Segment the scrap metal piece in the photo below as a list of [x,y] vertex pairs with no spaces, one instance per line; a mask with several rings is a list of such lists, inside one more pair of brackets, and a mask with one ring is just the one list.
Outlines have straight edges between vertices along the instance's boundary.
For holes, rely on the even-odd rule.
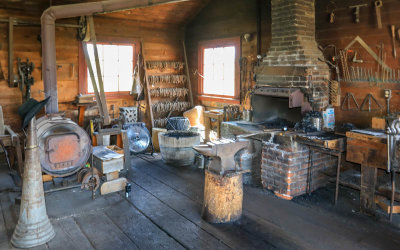
[[99,171],[95,168],[91,167],[92,168],[86,168],[82,169],[78,175],[78,182],[80,178],[81,180],[79,181],[83,184],[81,184],[81,189],[83,189],[95,191],[100,187],[100,175]]
[[[355,110],[359,110],[359,105],[355,98],[353,93],[347,93],[343,100],[341,107],[341,110],[346,111]],[[356,108],[351,108],[351,100],[353,100],[353,101],[356,106]],[[348,103],[347,104],[347,105],[344,104]]]

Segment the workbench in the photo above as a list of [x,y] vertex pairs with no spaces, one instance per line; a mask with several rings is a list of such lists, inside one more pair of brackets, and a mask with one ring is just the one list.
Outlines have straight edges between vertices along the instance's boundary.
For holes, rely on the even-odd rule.
[[361,130],[354,130],[346,133],[347,141],[347,151],[346,160],[352,162],[356,163],[361,165],[360,201],[361,211],[370,214],[374,214],[376,205],[375,200],[375,188],[377,180],[377,169],[387,169],[387,141],[385,131]]
[[[341,168],[342,155],[346,149],[346,137],[342,136],[331,133],[319,132],[313,134],[300,133],[295,136],[296,141],[309,147],[310,152],[314,151],[333,156],[337,156],[337,165],[336,184],[334,204],[335,205],[337,204],[339,189],[340,172]],[[313,160],[311,157],[310,161],[309,182],[308,189],[308,193],[310,193],[311,187],[311,175],[313,164]],[[312,153],[310,155],[312,158]]]

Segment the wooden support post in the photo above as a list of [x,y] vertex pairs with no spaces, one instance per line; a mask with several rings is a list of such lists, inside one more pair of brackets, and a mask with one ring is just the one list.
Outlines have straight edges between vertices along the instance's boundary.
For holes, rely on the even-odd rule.
[[126,130],[122,130],[121,133],[123,145],[124,157],[124,169],[127,170],[128,170],[131,160],[131,158],[129,146],[129,139]]
[[147,98],[146,99],[147,109],[149,110],[151,122],[151,130],[154,126],[154,116],[152,108],[152,101],[150,92],[149,77],[147,71],[147,62],[146,58],[145,51],[143,48],[143,44],[141,41],[141,47],[143,60],[145,72],[145,78],[146,86],[145,84]]
[[93,48],[95,60],[95,64],[97,71],[97,78],[99,86],[99,93],[101,101],[102,108],[103,110],[103,121],[104,125],[109,125],[111,122],[108,110],[105,93],[104,91],[104,87],[100,65],[97,47],[97,41],[95,32],[95,28],[93,18],[93,16],[87,16],[89,24],[90,38],[93,45]]
[[187,84],[189,99],[191,105],[191,109],[194,106],[192,90],[189,68],[187,56],[186,47],[185,41],[183,39],[183,48],[185,64],[185,71],[187,79]]
[[84,106],[79,106],[78,109],[78,125],[83,128],[84,126],[84,119],[85,111],[86,107]]
[[360,197],[360,211],[371,215],[375,214],[375,190],[377,175],[377,168],[367,166],[363,164],[361,166],[361,176]]
[[9,17],[9,21],[8,46],[8,81],[9,87],[13,87],[14,85],[14,75],[13,66],[14,56],[14,52],[13,45],[14,47],[13,39],[13,35],[14,21],[13,17]]
[[242,213],[243,191],[243,182],[242,173],[236,173],[224,176],[205,170],[204,198],[202,212],[202,217],[207,221],[213,223],[224,223],[236,221],[241,217]]

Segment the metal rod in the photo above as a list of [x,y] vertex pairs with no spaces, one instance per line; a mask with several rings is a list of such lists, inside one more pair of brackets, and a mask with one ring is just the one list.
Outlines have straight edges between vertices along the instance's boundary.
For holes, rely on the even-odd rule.
[[81,184],[77,184],[77,185],[68,186],[66,187],[56,188],[48,190],[47,190],[43,193],[47,193],[45,194],[59,191],[67,190],[68,189],[72,189],[76,188],[81,187]]
[[[13,22],[14,26],[41,26],[41,23],[39,22],[29,21],[21,20],[13,18]],[[56,23],[55,25],[60,27],[73,28],[82,28],[82,26],[80,25],[72,24]],[[0,23],[8,23],[10,22],[9,19],[2,19],[4,18],[0,19]]]
[[391,177],[392,191],[391,196],[390,211],[389,220],[392,221],[393,214],[393,210],[395,194],[395,171],[393,168],[391,172]]
[[338,156],[338,161],[337,170],[336,183],[335,198],[334,205],[336,206],[338,198],[339,190],[340,171],[341,163],[341,153],[340,153],[336,156]]

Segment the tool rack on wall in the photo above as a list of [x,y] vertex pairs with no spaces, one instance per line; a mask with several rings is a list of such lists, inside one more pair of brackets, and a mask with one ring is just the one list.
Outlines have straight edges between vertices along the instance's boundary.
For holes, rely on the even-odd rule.
[[144,56],[145,71],[147,95],[151,121],[153,127],[161,128],[166,127],[167,119],[172,116],[181,116],[183,112],[192,107],[191,92],[190,84],[188,78],[188,71],[186,63],[179,61],[147,61]]

